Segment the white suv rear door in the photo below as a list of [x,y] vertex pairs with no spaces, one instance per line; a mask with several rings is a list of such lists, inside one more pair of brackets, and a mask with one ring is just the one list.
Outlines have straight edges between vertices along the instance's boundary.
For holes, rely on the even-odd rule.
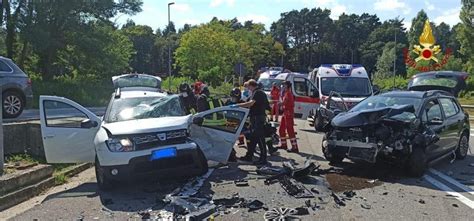
[[[198,113],[193,116],[193,121],[199,118],[203,118],[204,122],[200,125],[193,123],[190,128],[191,137],[200,147],[208,161],[213,161],[221,163],[225,163],[227,162],[233,147],[242,130],[248,115],[248,109],[240,108],[233,108],[225,106]],[[213,121],[216,117],[218,121]]]
[[95,152],[94,139],[101,123],[101,119],[87,109],[73,101],[61,97],[49,96],[40,96],[40,113],[41,131],[46,158],[48,163],[69,163],[94,162],[95,156]]

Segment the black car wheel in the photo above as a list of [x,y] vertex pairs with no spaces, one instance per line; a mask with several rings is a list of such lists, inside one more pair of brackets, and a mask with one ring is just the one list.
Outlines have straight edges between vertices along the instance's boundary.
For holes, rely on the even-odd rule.
[[316,131],[320,131],[322,130],[324,125],[323,124],[323,120],[321,114],[320,115],[319,111],[318,109],[315,113],[314,120],[314,126]]
[[416,177],[420,177],[423,175],[427,168],[428,162],[425,151],[423,148],[415,148],[412,153],[409,159],[407,167],[408,173],[412,176]]
[[326,160],[327,160],[332,164],[338,164],[342,162],[345,157],[343,156],[332,153],[331,152],[329,146],[329,144],[327,144],[327,139],[325,134],[322,141],[322,151]]
[[25,104],[24,100],[23,100],[21,95],[19,93],[12,91],[6,91],[3,95],[2,99],[3,107],[3,116],[6,118],[15,118],[19,116],[22,112],[24,108]]
[[456,158],[459,159],[464,159],[467,155],[469,148],[469,138],[467,133],[463,133],[460,138],[458,145],[458,146],[455,153],[456,153]]
[[95,170],[97,183],[100,190],[105,191],[111,190],[113,187],[114,186],[112,181],[104,175],[104,171],[102,170],[98,160],[96,157],[95,164]]

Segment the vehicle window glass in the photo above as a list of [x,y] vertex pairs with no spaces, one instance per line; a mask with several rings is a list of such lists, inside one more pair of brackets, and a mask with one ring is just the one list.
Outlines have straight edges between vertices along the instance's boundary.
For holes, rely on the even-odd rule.
[[237,132],[238,129],[241,123],[244,119],[245,113],[240,111],[219,111],[212,113],[208,114],[203,117],[204,118],[203,127],[213,128],[214,129],[228,132],[233,133]]
[[437,120],[442,120],[441,110],[441,106],[439,104],[437,100],[430,100],[425,106],[423,111],[424,111],[423,121],[429,122],[436,119]]
[[81,111],[70,105],[62,102],[56,101],[44,101],[44,108],[46,123],[46,127],[52,127],[75,128],[81,128],[81,122],[88,119],[87,115]]
[[142,119],[155,118],[167,117],[176,116],[184,116],[185,114],[178,96],[167,96],[163,97],[145,96],[146,97],[141,97],[121,98],[113,100],[110,106],[110,110],[105,118],[107,123],[110,123],[122,121]]
[[12,72],[12,70],[5,62],[1,61],[0,62],[0,71],[3,72]]
[[420,109],[419,108],[421,101],[419,98],[405,97],[399,97],[383,96],[379,95],[381,96],[372,96],[362,101],[351,109],[351,111],[359,111],[363,110],[381,108],[386,107],[390,107],[402,105],[413,105],[416,111]]
[[451,99],[446,98],[442,98],[441,97],[440,102],[443,108],[444,112],[446,116],[446,117],[450,117],[455,115],[457,114],[459,110],[457,106]]
[[271,90],[273,83],[276,83],[276,86],[279,87],[280,87],[283,82],[284,81],[280,79],[268,78],[258,79],[258,83],[261,83],[263,86],[263,90],[266,91],[271,91]]
[[301,78],[295,78],[293,83],[294,85],[294,91],[296,95],[303,96],[309,96],[309,88],[307,83],[305,79]]
[[354,97],[361,96],[370,96],[372,92],[370,86],[370,82],[368,78],[352,77],[322,77],[321,80],[321,91],[323,95],[329,95],[331,91],[339,92],[342,96],[347,97],[356,96]]

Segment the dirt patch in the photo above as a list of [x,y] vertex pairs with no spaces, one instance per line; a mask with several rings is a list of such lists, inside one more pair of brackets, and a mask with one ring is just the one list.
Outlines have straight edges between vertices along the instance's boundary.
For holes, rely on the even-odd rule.
[[370,188],[381,185],[383,182],[376,180],[371,179],[352,176],[347,175],[343,174],[332,173],[326,175],[327,182],[328,182],[332,190],[336,192],[342,192],[350,190],[358,190],[368,188]]

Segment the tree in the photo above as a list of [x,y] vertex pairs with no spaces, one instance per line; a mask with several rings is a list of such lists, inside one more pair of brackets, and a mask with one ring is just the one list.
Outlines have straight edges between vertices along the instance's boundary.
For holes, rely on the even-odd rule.
[[462,7],[461,11],[460,16],[462,23],[459,29],[458,39],[461,45],[460,50],[461,55],[462,55],[461,59],[463,60],[464,68],[462,68],[470,74],[474,74],[474,40],[473,42],[474,36],[474,3],[469,0],[462,0]]
[[[59,0],[57,1],[24,1],[24,4],[19,7],[18,22],[14,22],[14,33],[19,31],[23,46],[22,52],[20,56],[20,60],[24,61],[26,51],[31,50],[33,54],[37,55],[38,59],[34,72],[41,73],[44,79],[52,79],[55,75],[65,74],[64,71],[76,65],[67,64],[66,57],[71,58],[73,56],[64,56],[79,48],[88,48],[84,45],[79,45],[80,40],[77,40],[78,36],[85,37],[94,32],[90,27],[97,28],[97,22],[105,22],[98,26],[106,25],[112,26],[108,20],[119,13],[133,14],[140,11],[142,3],[141,1],[131,0],[115,1],[111,0],[97,1],[73,1]],[[12,41],[16,41],[19,38],[10,38],[14,40],[6,41],[8,51]],[[13,12],[13,17],[9,20],[14,21],[15,17]],[[4,9],[9,10],[11,6]],[[108,44],[100,44],[104,46]]]
[[426,20],[427,22],[428,18],[428,17],[424,10],[420,10],[414,18],[413,17],[412,23],[410,29],[408,33],[408,42],[411,49],[415,44],[419,44],[419,38],[423,30],[423,28]]
[[130,64],[131,69],[136,72],[143,73],[153,73],[153,69],[152,60],[153,58],[152,53],[154,46],[155,40],[155,36],[151,27],[142,25],[132,25],[130,24],[120,30],[132,41],[135,52],[132,56]]
[[[368,38],[365,43],[361,44],[359,48],[361,55],[361,62],[370,74],[376,72],[376,64],[379,58],[382,54],[387,43],[395,41],[395,34],[397,37],[397,43],[404,45],[404,47],[408,47],[407,38],[403,24],[403,20],[396,19],[385,21],[382,25],[376,28],[369,34]],[[401,56],[397,58],[397,74],[401,74],[403,76],[406,74],[405,65],[403,62],[402,52],[401,50],[396,52]]]
[[[378,59],[376,66],[375,78],[385,78],[389,76],[393,77],[394,69],[393,71],[394,65],[394,61],[395,61],[395,74],[404,73],[406,70],[404,63],[402,52],[403,48],[407,46],[401,43],[397,43],[397,47],[395,49],[395,42],[387,42],[383,48],[382,53]],[[398,59],[394,60],[395,56]]]
[[178,48],[175,53],[176,65],[180,66],[182,74],[191,78],[203,80],[212,84],[218,84],[224,80],[224,76],[232,73],[233,64],[236,64],[236,55],[238,52],[238,44],[233,38],[229,28],[215,21],[211,21],[209,24],[201,25],[182,35]]

